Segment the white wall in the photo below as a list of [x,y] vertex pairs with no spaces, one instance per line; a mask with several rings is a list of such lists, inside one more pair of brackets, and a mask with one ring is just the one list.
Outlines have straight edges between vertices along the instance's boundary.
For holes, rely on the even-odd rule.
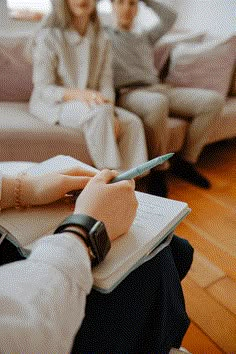
[[31,33],[35,28],[37,24],[32,22],[22,21],[17,21],[9,18],[8,14],[7,1],[8,0],[0,0],[0,35],[2,35],[6,36],[22,34],[22,35]]
[[[160,0],[164,3],[172,7],[178,11],[178,19],[175,26],[178,29],[189,29],[193,32],[201,32],[205,31],[212,35],[226,36],[236,31],[236,0]],[[6,4],[7,0],[0,0],[0,33],[5,32],[14,32],[18,31],[23,32],[32,31],[37,24],[11,20],[7,19],[7,13]],[[157,20],[149,10],[140,2],[140,9],[137,21],[137,28],[139,29],[152,26]],[[103,14],[106,23],[111,22],[111,9],[110,0],[101,0],[99,3],[100,10]],[[15,6],[18,5],[27,4],[31,6],[34,2],[38,7],[40,3],[45,7],[49,0],[8,0],[9,5]]]
[[[215,35],[226,36],[236,31],[236,0],[159,0],[173,8],[178,12],[178,18],[175,27],[178,29],[188,29],[192,32],[206,32],[210,35]],[[157,20],[150,10],[140,2],[140,9],[136,24],[138,29],[149,27],[156,23]],[[104,18],[106,23],[111,22],[110,12],[111,10],[110,0],[101,0],[99,4],[100,9],[104,11]]]
[[236,31],[236,0],[179,0],[178,9],[178,19],[176,25],[177,28],[182,28],[189,29],[194,32],[205,31],[211,35],[215,35],[226,36]]
[[[139,12],[136,21],[135,25],[135,29],[140,30],[147,28],[149,28],[156,24],[158,21],[157,17],[153,14],[152,10],[148,9],[140,0]],[[110,0],[100,0],[98,4],[98,7],[103,19],[106,24],[110,24],[112,23],[111,10],[112,9]],[[177,6],[179,0],[161,0],[161,2],[173,8],[176,8],[176,4]]]

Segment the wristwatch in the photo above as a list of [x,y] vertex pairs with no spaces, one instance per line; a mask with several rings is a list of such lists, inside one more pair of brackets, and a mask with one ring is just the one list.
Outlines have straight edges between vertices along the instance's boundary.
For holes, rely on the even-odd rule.
[[[104,223],[84,214],[73,214],[65,219],[57,228],[53,233],[60,233],[68,231],[70,226],[75,226],[79,227],[86,233],[86,237],[84,237],[78,233],[73,232],[82,238],[85,242],[89,249],[92,256],[92,266],[96,266],[104,259],[111,247],[111,243],[106,230]],[[74,231],[70,229],[70,233]]]

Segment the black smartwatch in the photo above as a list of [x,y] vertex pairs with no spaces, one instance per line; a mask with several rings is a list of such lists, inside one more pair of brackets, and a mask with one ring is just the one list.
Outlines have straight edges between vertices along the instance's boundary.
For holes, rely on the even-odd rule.
[[91,252],[93,256],[92,259],[92,266],[96,266],[104,259],[111,247],[111,243],[106,230],[105,226],[102,222],[95,219],[89,216],[82,214],[75,214],[66,218],[58,227],[53,234],[58,233],[67,232],[65,230],[71,226],[77,226],[84,230],[87,236],[85,241]]

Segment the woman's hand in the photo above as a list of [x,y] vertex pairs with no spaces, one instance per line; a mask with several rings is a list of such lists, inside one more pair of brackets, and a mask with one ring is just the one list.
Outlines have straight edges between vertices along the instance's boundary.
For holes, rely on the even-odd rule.
[[67,89],[64,95],[64,101],[78,100],[88,105],[89,106],[93,104],[100,104],[111,103],[110,101],[103,96],[100,92],[93,90],[68,89]]
[[66,193],[73,190],[80,190],[84,188],[90,180],[95,174],[94,172],[83,170],[78,168],[76,169],[71,169],[62,173],[51,173],[46,175],[40,176],[23,176],[21,182],[20,203],[23,205],[37,205],[48,204],[53,202],[65,196]]
[[112,184],[107,183],[118,174],[114,171],[104,170],[98,173],[87,185],[78,198],[76,202],[74,213],[77,214],[85,214],[103,222],[105,225],[109,236],[112,241],[128,231],[133,222],[137,209],[138,203],[134,192],[135,184],[134,180],[123,181]]

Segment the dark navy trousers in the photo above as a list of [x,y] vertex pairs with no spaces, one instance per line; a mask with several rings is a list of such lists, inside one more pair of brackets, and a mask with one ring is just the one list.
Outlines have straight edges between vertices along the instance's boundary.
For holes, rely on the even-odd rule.
[[103,294],[93,289],[87,298],[86,313],[83,323],[75,338],[72,353],[168,353],[171,347],[179,348],[190,322],[186,312],[183,294],[180,282],[185,276],[190,268],[193,257],[193,249],[187,240],[174,236],[170,244],[153,258],[136,269],[109,294]]

